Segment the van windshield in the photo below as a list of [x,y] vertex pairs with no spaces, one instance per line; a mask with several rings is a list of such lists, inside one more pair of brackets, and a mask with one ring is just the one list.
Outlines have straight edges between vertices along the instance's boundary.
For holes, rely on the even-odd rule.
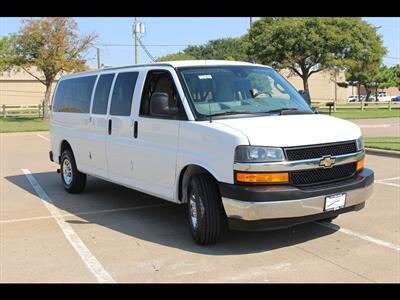
[[183,84],[186,88],[186,96],[197,118],[200,119],[211,116],[224,116],[258,114],[295,114],[313,113],[309,106],[303,98],[292,85],[277,72],[271,68],[254,66],[208,66],[206,67],[184,67],[178,68]]

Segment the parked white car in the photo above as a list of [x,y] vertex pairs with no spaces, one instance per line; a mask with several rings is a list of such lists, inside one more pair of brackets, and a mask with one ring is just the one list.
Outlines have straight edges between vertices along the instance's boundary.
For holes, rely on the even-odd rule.
[[50,159],[60,165],[61,180],[67,192],[78,193],[84,190],[87,174],[150,194],[172,202],[186,205],[190,229],[193,238],[199,245],[216,243],[222,223],[227,221],[231,228],[245,230],[263,230],[286,227],[321,219],[330,220],[343,213],[361,209],[372,192],[374,172],[364,166],[364,148],[360,128],[353,123],[333,117],[314,113],[309,106],[290,83],[270,67],[248,63],[221,61],[177,61],[98,70],[63,76],[57,84],[51,114],[51,144]]
[[394,97],[390,96],[378,96],[378,102],[387,102],[392,101],[390,100]]
[[347,102],[356,102],[360,101],[359,96],[357,95],[352,95],[347,98]]

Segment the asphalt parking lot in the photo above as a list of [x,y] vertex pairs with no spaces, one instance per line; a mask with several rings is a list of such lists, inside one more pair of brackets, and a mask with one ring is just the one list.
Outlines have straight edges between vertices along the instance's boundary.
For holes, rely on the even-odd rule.
[[400,159],[367,155],[366,165],[374,170],[376,182],[373,195],[367,202],[363,210],[342,215],[331,223],[310,223],[283,230],[267,232],[241,232],[224,229],[218,245],[203,247],[194,244],[188,230],[185,207],[171,203],[122,187],[89,176],[85,193],[77,195],[67,194],[62,187],[56,165],[48,160],[49,133],[27,133],[0,134],[0,251],[0,282],[230,282],[400,282]]

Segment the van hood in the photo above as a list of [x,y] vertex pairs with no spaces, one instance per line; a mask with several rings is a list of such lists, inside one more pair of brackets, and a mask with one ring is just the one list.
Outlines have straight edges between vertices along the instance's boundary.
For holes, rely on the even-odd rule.
[[304,114],[300,115],[290,115],[268,116],[246,118],[226,119],[213,120],[213,122],[221,124],[235,129],[245,134],[248,138],[250,145],[281,147],[286,147],[308,145],[353,140],[361,137],[361,130],[356,124],[342,119],[325,115],[315,114]]

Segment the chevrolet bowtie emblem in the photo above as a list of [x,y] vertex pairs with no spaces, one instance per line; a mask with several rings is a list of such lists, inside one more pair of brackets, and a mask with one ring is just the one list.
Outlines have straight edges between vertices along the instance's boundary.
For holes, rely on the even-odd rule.
[[335,158],[333,158],[330,156],[325,156],[320,160],[319,165],[325,168],[329,168],[333,166],[335,163]]

